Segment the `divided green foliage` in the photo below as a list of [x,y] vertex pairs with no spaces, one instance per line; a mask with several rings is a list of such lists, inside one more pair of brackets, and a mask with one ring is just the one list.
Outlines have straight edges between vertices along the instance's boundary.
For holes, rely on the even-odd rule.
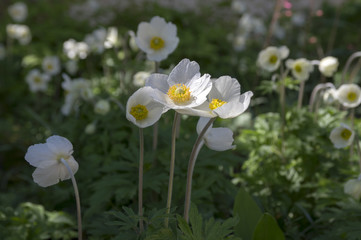
[[252,240],[285,240],[284,234],[283,233],[279,227],[277,222],[270,214],[266,213],[264,213],[260,219],[255,229]]

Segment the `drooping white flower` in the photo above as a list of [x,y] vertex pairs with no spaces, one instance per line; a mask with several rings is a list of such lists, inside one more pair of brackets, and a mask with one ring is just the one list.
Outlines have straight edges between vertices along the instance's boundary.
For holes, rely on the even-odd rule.
[[163,105],[153,100],[155,94],[161,94],[158,90],[150,87],[144,87],[139,89],[129,97],[126,107],[126,118],[134,124],[140,128],[144,128],[152,125],[159,120],[163,112],[167,110]]
[[304,58],[301,58],[296,60],[288,59],[286,62],[286,66],[292,71],[292,75],[297,79],[301,81],[304,81],[308,79],[310,75],[314,68],[311,62]]
[[361,196],[361,173],[357,179],[351,179],[346,182],[344,186],[344,192],[349,195],[353,197],[358,200],[360,200]]
[[333,76],[334,74],[337,70],[339,63],[337,58],[330,56],[329,56],[322,59],[321,60],[319,64],[319,70],[324,76],[329,77]]
[[1,42],[0,45],[0,60],[4,59],[6,55],[6,50],[3,44]]
[[179,39],[177,36],[177,27],[173,23],[167,22],[162,17],[156,16],[151,19],[150,23],[146,22],[141,22],[138,27],[135,40],[139,48],[147,54],[147,58],[150,60],[159,62],[167,58],[169,54],[173,52],[178,45]]
[[18,40],[21,45],[25,45],[29,44],[32,38],[31,33],[29,27],[25,25],[15,24],[8,24],[6,27],[6,31],[9,38]]
[[25,3],[21,2],[17,2],[8,7],[8,12],[12,19],[16,22],[23,22],[26,18],[28,14],[28,11],[27,6]]
[[48,138],[44,144],[36,144],[29,147],[25,156],[25,160],[31,165],[36,168],[32,176],[35,182],[42,187],[47,187],[55,184],[59,182],[59,180],[64,181],[62,180],[70,179],[71,177],[65,165],[61,161],[61,159],[65,160],[68,163],[74,175],[78,169],[78,164],[75,160],[72,155],[73,151],[73,147],[70,141],[63,137],[54,135]]
[[341,104],[345,107],[350,108],[354,108],[360,105],[361,101],[361,89],[358,85],[354,84],[342,84],[337,90],[336,94],[337,98]]
[[151,75],[149,72],[141,71],[139,72],[137,72],[133,77],[133,85],[137,87],[143,87],[145,84],[146,79]]
[[191,62],[189,59],[183,59],[171,72],[169,76],[164,74],[152,74],[146,81],[146,86],[151,86],[152,88],[160,90],[160,94],[155,94],[155,100],[159,102],[168,108],[173,109],[177,111],[183,109],[183,114],[188,109],[199,106],[207,100],[207,96],[211,89],[212,85],[209,74],[205,74],[201,77],[199,65],[194,61]]
[[[207,130],[203,137],[203,140],[207,147],[213,150],[218,151],[223,151],[236,148],[235,147],[235,145],[232,145],[234,140],[233,137],[233,133],[230,129],[226,128],[212,128],[213,124],[207,129]],[[211,118],[208,118],[200,117],[199,121],[198,121],[196,129],[197,129],[197,133],[200,134],[210,119]]]
[[189,109],[181,110],[183,109],[178,110],[180,113],[199,116],[212,118],[217,116],[224,119],[237,117],[245,111],[246,111],[249,106],[251,97],[253,96],[253,92],[249,91],[241,95],[241,88],[239,83],[237,79],[227,76],[223,76],[217,79],[212,80],[212,88],[207,97],[207,100],[201,105],[197,107]]
[[258,66],[267,71],[272,72],[278,69],[282,60],[288,57],[289,53],[289,49],[285,46],[279,47],[270,46],[260,52],[258,56],[257,63]]
[[44,72],[52,76],[57,74],[60,73],[61,67],[59,58],[56,56],[48,56],[44,58],[42,62],[42,68]]
[[326,91],[325,90],[323,94],[322,98],[323,96],[323,101],[328,104],[331,104],[337,100],[337,93],[336,89],[332,88],[328,88]]
[[40,70],[36,69],[32,69],[27,75],[26,78],[26,82],[28,83],[30,90],[30,91],[35,92],[42,91],[46,91],[48,87],[48,83],[50,80],[50,79],[49,75],[41,73]]
[[105,48],[108,48],[119,47],[121,44],[118,34],[118,29],[115,27],[110,27],[109,29],[108,27],[106,39],[104,43]]
[[101,115],[105,115],[109,112],[110,108],[110,104],[109,101],[103,99],[99,100],[95,105],[94,108],[94,112]]
[[343,123],[341,123],[341,126],[333,129],[330,134],[330,139],[334,145],[335,148],[343,148],[351,145],[354,139],[355,134],[353,130],[347,125]]
[[65,68],[67,72],[71,75],[74,75],[78,70],[78,62],[75,60],[70,60],[65,63]]
[[90,50],[88,45],[84,42],[77,42],[77,41],[73,39],[70,39],[63,43],[63,51],[67,57],[71,59],[74,59],[78,58],[83,59],[87,58],[88,55]]

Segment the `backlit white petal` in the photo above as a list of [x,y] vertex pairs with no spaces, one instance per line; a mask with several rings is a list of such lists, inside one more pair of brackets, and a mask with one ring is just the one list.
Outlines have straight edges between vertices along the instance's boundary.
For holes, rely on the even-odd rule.
[[35,167],[38,167],[42,162],[47,161],[54,160],[55,158],[53,153],[46,144],[37,144],[30,146],[27,151],[25,156],[25,160],[31,165]]

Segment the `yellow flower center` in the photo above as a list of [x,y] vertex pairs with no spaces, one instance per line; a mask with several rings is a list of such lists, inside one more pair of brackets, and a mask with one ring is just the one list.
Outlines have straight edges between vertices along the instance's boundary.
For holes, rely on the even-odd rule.
[[153,37],[150,42],[150,48],[152,48],[154,50],[159,50],[163,48],[165,44],[164,40],[162,38],[158,37]]
[[167,94],[172,101],[177,104],[182,104],[186,103],[190,100],[191,96],[189,87],[188,87],[183,84],[176,84],[169,88]]
[[340,134],[343,139],[346,140],[347,140],[351,137],[352,133],[349,129],[344,128],[341,133],[342,134]]
[[48,64],[47,67],[47,69],[52,70],[53,68],[54,67],[50,64]]
[[357,100],[357,94],[354,92],[349,92],[347,95],[347,100],[350,100],[348,101],[353,102]]
[[130,113],[136,120],[142,120],[146,118],[147,118],[148,114],[148,110],[147,109],[144,105],[139,104],[131,108]]
[[294,66],[294,70],[299,73],[303,72],[302,71],[302,67],[298,64]]
[[37,83],[41,83],[42,81],[42,79],[41,78],[37,76],[38,77],[34,77],[34,82]]
[[209,104],[209,108],[212,110],[214,110],[223,105],[226,103],[227,103],[227,102],[217,99],[212,99],[212,100]]
[[271,64],[275,64],[278,60],[278,57],[275,55],[271,55],[269,59],[269,61]]

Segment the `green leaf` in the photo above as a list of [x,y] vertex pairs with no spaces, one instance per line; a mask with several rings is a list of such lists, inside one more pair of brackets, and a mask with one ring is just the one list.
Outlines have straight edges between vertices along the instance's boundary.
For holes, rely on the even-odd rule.
[[234,205],[233,215],[239,218],[239,222],[235,227],[235,235],[242,238],[244,240],[251,240],[255,228],[258,222],[262,215],[262,213],[260,209],[256,203],[250,195],[242,188],[241,188],[237,194]]
[[277,222],[270,214],[266,213],[264,213],[262,217],[258,223],[254,232],[253,239],[254,240],[270,240],[268,239],[277,240],[285,240],[285,238],[283,233],[279,227]]

